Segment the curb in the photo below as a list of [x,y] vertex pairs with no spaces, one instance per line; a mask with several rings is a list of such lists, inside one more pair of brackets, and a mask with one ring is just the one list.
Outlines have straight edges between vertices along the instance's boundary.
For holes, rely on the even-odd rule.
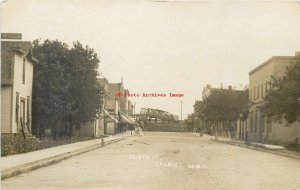
[[[102,147],[102,146],[101,142],[97,144],[93,145],[83,148],[70,152],[63,153],[58,155],[43,159],[25,164],[18,166],[12,167],[1,171],[1,180],[16,176],[20,174],[26,173],[34,170],[54,164],[66,159],[85,153]],[[107,142],[105,142],[105,145],[107,145],[126,139],[126,137],[122,137],[120,138],[111,140]]]
[[249,146],[245,144],[246,145],[242,144],[238,144],[227,142],[217,140],[211,139],[216,142],[232,145],[235,146],[237,146],[250,149],[259,151],[273,154],[282,156],[291,158],[295,159],[300,160],[300,156],[294,155],[295,154],[291,154],[280,152],[273,152],[275,151],[265,149],[252,146]]

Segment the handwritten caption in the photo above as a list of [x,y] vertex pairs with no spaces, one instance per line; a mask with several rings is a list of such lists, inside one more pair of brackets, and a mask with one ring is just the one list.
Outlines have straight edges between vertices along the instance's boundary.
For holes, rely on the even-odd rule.
[[162,156],[156,155],[142,154],[140,155],[129,155],[129,159],[132,160],[140,161],[151,160],[157,160],[157,162],[155,164],[156,167],[173,168],[182,168],[195,169],[199,169],[206,170],[207,168],[207,166],[202,164],[194,163],[172,162],[174,161],[163,161],[159,158]]

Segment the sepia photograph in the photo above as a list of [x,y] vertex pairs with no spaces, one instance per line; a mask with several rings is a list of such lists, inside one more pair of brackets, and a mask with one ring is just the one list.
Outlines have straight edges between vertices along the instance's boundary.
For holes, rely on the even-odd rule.
[[0,0],[1,66],[1,163],[1,189],[6,190],[300,190],[300,0],[93,0]]

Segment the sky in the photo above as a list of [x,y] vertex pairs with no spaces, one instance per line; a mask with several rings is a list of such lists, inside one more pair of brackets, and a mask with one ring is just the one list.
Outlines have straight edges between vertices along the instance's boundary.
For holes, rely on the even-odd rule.
[[[137,94],[148,93],[167,94],[167,97],[141,97],[129,98],[131,102],[136,103],[136,113],[143,107],[147,107],[161,109],[180,116],[182,103],[182,115],[183,119],[192,112],[195,100],[201,100],[203,88],[208,84],[214,87],[226,86],[230,85],[238,87],[248,85],[250,71],[271,57],[279,55],[288,56],[293,56],[296,51],[300,51],[300,1],[141,1],[71,0],[6,0],[0,4],[0,30],[4,33],[22,33],[22,40],[29,41],[36,39],[60,40],[71,45],[73,41],[78,41],[94,49],[100,57],[99,71],[112,83],[123,81],[124,87]],[[185,94],[182,98],[174,97],[168,97],[168,93]]]

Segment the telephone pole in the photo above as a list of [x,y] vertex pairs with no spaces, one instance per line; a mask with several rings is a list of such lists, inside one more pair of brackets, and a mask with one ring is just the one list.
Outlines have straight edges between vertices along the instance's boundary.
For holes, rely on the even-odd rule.
[[181,121],[182,119],[182,99],[181,101]]

